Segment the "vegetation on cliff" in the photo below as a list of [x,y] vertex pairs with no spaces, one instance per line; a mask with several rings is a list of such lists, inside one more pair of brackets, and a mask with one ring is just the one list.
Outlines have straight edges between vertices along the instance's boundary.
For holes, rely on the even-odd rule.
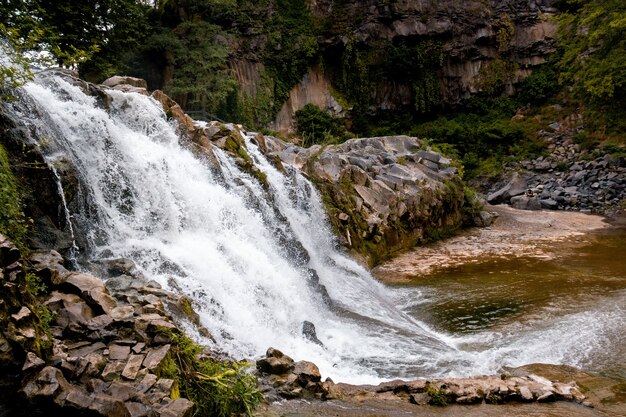
[[11,169],[11,165],[5,148],[0,143],[0,234],[5,235],[20,247],[24,249],[26,235],[28,231],[28,222],[23,212],[22,205],[22,198],[17,181]]

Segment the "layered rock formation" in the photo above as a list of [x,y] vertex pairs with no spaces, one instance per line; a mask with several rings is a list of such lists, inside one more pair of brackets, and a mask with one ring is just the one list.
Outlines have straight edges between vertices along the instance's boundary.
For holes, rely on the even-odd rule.
[[[335,1],[319,0],[311,3],[312,11],[320,26],[328,28],[318,39],[327,71],[313,65],[300,84],[294,87],[272,125],[274,130],[289,131],[294,127],[294,112],[311,102],[334,114],[341,114],[348,109],[341,108],[333,97],[330,86],[341,82],[340,77],[357,70],[353,68],[346,70],[342,61],[347,49],[357,46],[365,50],[374,50],[385,42],[392,44],[414,44],[421,41],[430,41],[440,44],[442,49],[442,64],[426,70],[433,73],[439,89],[439,103],[445,106],[453,106],[486,88],[498,88],[513,94],[517,82],[529,75],[535,67],[544,63],[548,55],[555,51],[554,33],[556,26],[550,19],[556,12],[552,0],[484,1],[477,0],[464,2],[430,0],[379,2],[364,0]],[[378,77],[371,86],[370,113],[375,114],[387,110],[414,109],[416,97],[414,83],[419,81],[416,75],[403,80],[397,77]],[[252,96],[261,88],[262,63],[239,60],[233,63],[239,81],[247,95]],[[389,63],[376,63],[375,68]]]
[[[67,415],[86,413],[105,416],[190,416],[193,403],[179,397],[176,380],[161,376],[165,361],[169,359],[172,336],[180,332],[167,311],[188,312],[191,321],[196,319],[186,298],[161,290],[158,284],[125,275],[110,278],[107,282],[90,274],[67,271],[64,266],[64,259],[55,251],[33,252],[28,259],[22,259],[19,250],[0,235],[0,271],[2,302],[0,342],[2,357],[0,364],[6,375],[21,368],[21,393],[27,399],[53,411],[61,407]],[[111,273],[124,271],[119,266],[129,263],[119,260],[108,260],[106,269]]]
[[450,160],[437,153],[425,149],[417,138],[404,136],[351,139],[340,145],[321,146],[317,145],[306,149],[283,142],[273,137],[265,137],[262,142],[268,155],[278,157],[284,163],[300,169],[320,190],[331,221],[343,244],[359,255],[364,256],[370,265],[376,264],[399,250],[410,248],[420,241],[431,239],[450,232],[461,225],[462,217],[461,209],[464,201],[463,184]]
[[539,402],[572,401],[586,405],[591,405],[573,380],[567,383],[555,382],[534,374],[515,370],[511,375],[505,374],[498,376],[483,376],[472,378],[450,378],[427,380],[404,381],[398,380],[382,383],[376,386],[368,385],[358,386],[333,382],[327,378],[322,384],[320,372],[314,364],[304,361],[295,363],[290,357],[275,349],[270,348],[265,357],[257,361],[257,367],[260,372],[261,388],[270,399],[319,398],[327,400],[340,399],[346,401],[360,401],[377,400],[387,402],[401,401],[417,405],[434,405],[443,406],[452,404],[467,405],[486,403],[491,404],[500,404],[510,402]]

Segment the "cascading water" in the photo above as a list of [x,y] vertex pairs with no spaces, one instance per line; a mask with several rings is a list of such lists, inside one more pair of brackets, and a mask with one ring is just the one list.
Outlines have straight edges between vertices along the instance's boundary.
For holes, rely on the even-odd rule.
[[[518,364],[548,360],[559,362],[575,345],[561,342],[562,349],[547,351],[519,346],[520,339],[505,340],[506,346],[490,347],[487,334],[465,338],[439,333],[404,312],[403,305],[425,302],[419,290],[391,289],[375,281],[367,271],[337,249],[316,190],[294,168],[286,175],[275,169],[248,138],[244,138],[257,167],[267,175],[269,186],[265,191],[254,178],[239,168],[228,155],[216,149],[221,174],[216,176],[208,162],[200,160],[181,144],[175,128],[156,101],[140,94],[108,90],[112,100],[108,111],[98,106],[96,99],[58,76],[47,74],[22,88],[36,115],[28,123],[51,140],[49,159],[62,155],[76,167],[83,186],[84,208],[71,214],[86,245],[86,258],[107,256],[131,258],[145,275],[167,288],[179,289],[193,299],[204,325],[211,331],[217,346],[238,357],[259,357],[272,345],[296,358],[316,362],[323,375],[345,382],[370,383],[383,379],[494,373],[507,363]],[[302,322],[313,322],[324,347],[302,337]],[[470,343],[484,345],[480,350],[459,348]],[[329,291],[331,306],[324,298],[320,283]]]

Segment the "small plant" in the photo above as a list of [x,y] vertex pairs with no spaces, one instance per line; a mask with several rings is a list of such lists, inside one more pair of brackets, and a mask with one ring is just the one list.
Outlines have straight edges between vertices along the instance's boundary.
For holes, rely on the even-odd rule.
[[557,170],[562,172],[567,170],[569,166],[567,162],[562,162],[564,161],[557,163],[556,168]]
[[201,416],[217,416],[224,417],[234,415],[244,414],[251,416],[253,411],[262,399],[262,395],[257,388],[256,379],[246,371],[250,365],[246,363],[220,361],[202,356],[204,349],[186,336],[178,334],[172,334],[172,349],[168,357],[161,366],[158,373],[160,377],[177,380],[178,390],[174,389],[172,393],[173,397],[184,397],[192,401],[196,406],[194,415]]
[[28,273],[25,278],[27,291],[33,296],[35,297],[39,295],[47,292],[47,286],[42,282],[41,278],[36,275],[32,273]]
[[446,393],[445,388],[436,388],[432,386],[428,386],[427,391],[426,391],[430,398],[428,402],[430,405],[439,406],[445,406],[449,404],[450,399]]
[[334,142],[337,138],[341,138],[346,135],[342,120],[327,113],[314,104],[308,104],[301,109],[296,111],[295,115],[298,131],[302,136],[306,145],[310,145],[318,143],[323,143]]

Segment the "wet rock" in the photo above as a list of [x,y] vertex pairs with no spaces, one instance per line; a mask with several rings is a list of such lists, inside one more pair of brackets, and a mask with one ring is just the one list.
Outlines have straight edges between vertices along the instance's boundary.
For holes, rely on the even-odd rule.
[[32,314],[31,310],[27,307],[26,306],[22,306],[18,312],[14,314],[10,315],[13,320],[13,321],[19,324],[20,322],[25,320],[31,317],[33,315]]
[[108,362],[103,370],[101,375],[103,380],[109,382],[120,378],[123,370],[125,369],[126,363],[119,361],[111,361],[113,362]]
[[37,376],[24,386],[23,391],[27,398],[32,399],[39,397],[52,397],[62,392],[60,391],[68,391],[70,386],[60,370],[51,366],[43,368]]
[[69,272],[64,266],[64,259],[57,251],[52,250],[48,251],[36,251],[30,255],[29,260],[31,263],[33,272],[46,282],[52,285],[59,285],[63,283],[65,276],[69,274]]
[[314,324],[308,321],[303,321],[302,333],[305,337],[307,339],[323,347],[323,343],[317,338],[315,326]]
[[89,409],[94,400],[91,396],[77,389],[72,388],[65,398],[64,406],[72,407],[80,410],[84,410]]
[[257,369],[264,373],[276,375],[281,375],[291,371],[294,369],[294,360],[277,349],[269,348],[266,354],[266,358],[259,359],[256,363]]
[[299,383],[303,386],[305,386],[310,382],[321,382],[321,375],[318,367],[314,363],[306,361],[298,361],[294,366],[293,373],[297,375]]
[[148,351],[143,362],[143,366],[149,370],[153,370],[159,367],[164,359],[166,358],[169,353],[171,346],[168,344],[152,350]]
[[519,390],[521,397],[524,401],[530,402],[534,400],[534,397],[530,389],[526,386],[522,386]]
[[537,196],[520,195],[511,198],[510,203],[512,207],[524,210],[541,210],[541,204]]
[[542,208],[548,209],[550,210],[554,210],[558,209],[558,203],[554,200],[550,198],[546,199],[542,199],[539,201]]
[[188,417],[192,415],[193,409],[193,403],[187,399],[179,398],[166,405],[166,406],[160,409],[160,416],[165,417]]
[[131,347],[127,346],[113,345],[109,345],[109,359],[117,361],[123,361],[127,360],[130,354]]
[[[276,138],[265,136],[269,157],[282,157],[285,164],[292,164],[313,180],[332,206],[329,213],[331,221],[342,237],[341,242],[355,252],[367,257],[372,265],[397,250],[411,246],[424,235],[426,229],[446,227],[452,230],[461,223],[462,188],[453,170],[449,171],[449,161],[434,152],[424,149],[418,139],[406,136],[393,136],[350,140],[342,144],[324,147],[317,146],[306,149],[286,144]],[[449,203],[443,208],[441,198],[444,194]]]
[[132,354],[128,360],[123,370],[121,375],[126,379],[135,380],[143,362],[145,355],[138,355]]
[[89,409],[99,414],[104,416],[115,417],[130,417],[130,414],[124,403],[109,396],[103,395],[95,395]]
[[39,370],[45,366],[45,362],[40,358],[32,352],[27,352],[26,359],[22,368],[22,372],[31,372]]

